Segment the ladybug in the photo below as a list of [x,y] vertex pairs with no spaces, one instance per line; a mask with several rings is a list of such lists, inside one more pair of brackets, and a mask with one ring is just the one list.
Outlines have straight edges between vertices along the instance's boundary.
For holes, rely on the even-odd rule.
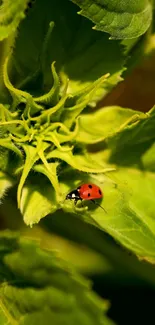
[[93,202],[95,204],[99,206],[106,212],[104,208],[99,205],[99,204],[94,201],[94,199],[99,199],[103,197],[103,194],[99,186],[98,186],[94,184],[90,183],[88,184],[84,184],[80,186],[74,190],[68,193],[66,197],[66,199],[74,200],[75,206],[78,201],[89,200]]

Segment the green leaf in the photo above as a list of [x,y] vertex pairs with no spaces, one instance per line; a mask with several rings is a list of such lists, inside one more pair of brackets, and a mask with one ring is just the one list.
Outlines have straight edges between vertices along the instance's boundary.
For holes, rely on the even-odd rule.
[[1,314],[7,318],[8,323],[25,324],[48,324],[52,323],[57,325],[62,324],[80,324],[89,325],[104,324],[104,304],[100,298],[90,290],[90,283],[80,276],[66,263],[61,260],[52,252],[42,250],[32,241],[24,239],[19,240],[17,235],[7,232],[3,232],[0,237],[1,265],[1,287],[0,292]]
[[[56,202],[55,192],[53,188],[49,182],[38,174],[36,178],[36,176],[32,177],[32,174],[31,176],[24,186],[22,192],[20,204],[20,209],[23,216],[24,221],[26,225],[31,226],[35,223],[39,223],[40,219],[46,216],[50,213],[52,213],[56,211],[58,207],[57,200]],[[40,169],[36,166],[35,170],[41,172],[42,167],[40,164]]]
[[118,134],[132,123],[135,123],[140,117],[145,115],[143,113],[134,111],[130,109],[125,109],[115,106],[110,107],[106,107],[102,108],[92,113],[86,114],[81,115],[78,120],[79,122],[79,126],[78,133],[76,137],[76,141],[87,144],[91,144],[106,140],[111,137],[115,139],[117,132]]
[[150,111],[144,114],[144,113],[139,114],[137,120],[129,122],[124,128],[110,139],[108,144],[111,151],[110,157],[109,159],[112,163],[116,163],[120,165],[132,165],[136,163],[141,164],[141,158],[144,153],[150,146],[154,142],[155,138],[154,132],[155,114],[155,108],[153,107]]
[[4,324],[5,325],[7,322],[8,324],[9,325],[12,323],[9,323],[7,317],[4,313],[4,308],[3,310],[1,305],[0,307],[0,323],[3,325]]
[[[63,204],[63,209],[67,212],[74,213],[85,222],[94,225],[104,232],[109,234],[118,242],[123,246],[130,250],[141,259],[144,259],[155,264],[155,235],[154,212],[154,202],[153,198],[154,188],[154,173],[141,171],[135,168],[120,168],[117,171],[110,173],[108,177],[102,174],[90,175],[69,171],[65,175],[61,177],[62,188],[62,192],[64,192],[64,198],[67,193],[78,186],[82,183],[87,183],[91,182],[99,185],[104,195],[102,200],[96,200],[96,203],[101,205],[101,207],[92,203],[88,201],[83,202],[83,206],[79,202],[75,208],[74,203],[67,200]],[[103,207],[107,213],[106,213],[100,208]],[[66,183],[66,178],[68,179],[67,184]]]
[[10,154],[9,156],[10,151],[7,149],[3,147],[1,147],[0,150],[0,170],[6,172],[8,171],[9,162]]
[[57,174],[57,169],[59,165],[59,163],[58,162],[48,163],[46,159],[42,150],[40,150],[39,155],[43,163],[43,165],[38,165],[34,166],[34,170],[38,171],[40,173],[44,174],[50,181],[52,185],[55,190],[57,199],[58,202],[61,196],[59,184]]
[[107,214],[99,207],[94,205],[90,202],[86,202],[87,210],[84,208],[78,208],[77,212],[86,222],[93,223],[102,230],[108,233],[118,242],[130,250],[142,259],[155,263],[155,240],[154,205],[155,175],[150,172],[143,172],[137,169],[131,168],[121,168],[115,172],[110,173],[110,178],[100,175],[95,175],[87,177],[87,182],[90,182],[98,184],[104,193],[104,198],[99,204],[106,210]]
[[[155,111],[154,106],[148,113],[144,113],[125,108],[115,107],[117,106],[108,107],[102,108],[95,112],[90,114],[84,114],[79,117],[79,129],[76,137],[76,141],[86,144],[91,144],[104,141],[109,151],[109,153],[102,151],[102,154],[96,152],[95,154],[91,153],[92,158],[98,157],[97,160],[101,162],[103,159],[114,164],[125,165],[129,165],[137,163],[141,165],[141,158],[144,153],[150,146],[155,139],[154,131],[155,115]],[[101,150],[104,148],[103,143],[101,143]]]
[[153,143],[153,145],[147,150],[146,151],[142,157],[142,165],[144,166],[145,170],[149,170],[150,171],[155,172],[155,143]]
[[[109,107],[98,111],[92,114],[80,117],[82,122],[79,129],[80,141],[87,138],[91,143],[103,140],[107,142],[105,148],[102,143],[99,150],[94,153],[90,153],[91,158],[99,162],[104,164],[106,160],[116,164],[116,171],[109,175],[109,180],[102,179],[102,175],[93,176],[92,181],[98,182],[104,194],[104,201],[101,202],[101,206],[108,212],[104,216],[102,211],[99,207],[95,209],[88,204],[89,209],[86,214],[84,210],[81,216],[87,222],[93,223],[101,229],[108,232],[117,241],[135,253],[139,257],[155,263],[155,256],[154,251],[155,247],[154,206],[154,145],[155,137],[154,133],[155,113],[154,107],[146,114],[116,107]],[[120,167],[124,165],[129,167],[127,168]],[[100,137],[103,131],[103,138]],[[91,181],[89,177],[87,181]],[[113,183],[109,181],[113,179]]]
[[[44,165],[38,164],[34,165],[33,170],[46,176],[47,178],[44,178],[40,175],[29,175],[27,181],[22,189],[20,203],[20,208],[22,215],[23,213],[24,221],[29,227],[38,222],[43,218],[49,214],[53,214],[56,210],[63,206],[65,198],[70,189],[73,188],[73,170],[71,175],[67,181],[61,176],[66,175],[65,169],[60,163],[56,162],[57,163],[48,163],[48,168]],[[81,182],[81,173],[78,179],[78,170],[86,172],[91,172],[95,173],[108,172],[115,169],[108,165],[102,166],[98,164],[88,156],[74,155],[70,152],[62,152],[56,149],[51,152],[48,156],[48,159],[57,158],[66,162],[76,170],[76,176],[74,186],[75,187]],[[60,173],[59,182],[58,184],[56,169],[59,164],[59,171]],[[67,206],[68,211],[72,212],[73,206]],[[87,174],[85,172],[82,176],[82,178],[87,178]],[[48,178],[51,183],[51,185],[47,180]],[[54,188],[55,181],[57,186]],[[69,179],[71,178],[71,184]]]
[[153,7],[149,0],[137,0],[136,2],[133,0],[130,1],[126,0],[121,1],[117,0],[108,1],[104,0],[70,0],[77,4],[81,9],[80,14],[88,18],[93,21],[95,25],[94,29],[100,30],[105,32],[110,33],[112,38],[119,39],[129,38],[129,39],[137,37],[145,33],[151,24]]
[[23,169],[21,177],[19,182],[17,194],[18,207],[20,207],[20,203],[22,190],[23,186],[28,175],[34,164],[39,158],[38,153],[38,149],[39,151],[40,146],[36,148],[33,147],[29,145],[24,145],[23,148],[26,154],[26,158]]
[[104,325],[115,325],[115,324],[112,320],[107,318],[108,317],[104,317]]
[[[47,154],[47,159],[56,158],[60,159],[60,160],[64,161],[69,165],[78,170],[81,171],[89,173],[100,173],[107,172],[115,169],[113,168],[108,166],[103,167],[99,164],[96,161],[95,165],[94,162],[89,156],[80,154],[73,154],[70,149],[70,151],[61,151],[57,149],[56,149]],[[66,150],[70,148],[66,146]]]
[[[85,222],[81,212],[80,215],[80,211],[76,211],[76,215],[72,213],[64,212],[58,211],[60,212],[55,213],[52,218],[45,218],[43,222],[44,226],[48,233],[53,232],[64,237],[73,241],[80,245],[88,247],[94,250],[102,255],[106,262],[102,274],[106,282],[109,279],[109,283],[118,285],[118,282],[122,284],[133,283],[142,283],[146,285],[146,283],[154,287],[155,285],[155,278],[154,265],[146,262],[139,259],[133,254],[129,253],[126,249],[122,249],[122,245],[118,245],[106,232],[95,227]],[[93,209],[92,208],[90,203],[89,209]],[[45,239],[49,244],[48,238]],[[39,234],[37,238],[40,238]],[[102,217],[104,220],[104,215]],[[88,181],[88,178],[85,180]],[[69,226],[72,224],[72,227]],[[65,219],[65,223],[63,222]]]
[[[46,176],[50,180],[51,184],[44,178],[38,175],[34,176],[31,174],[26,183],[22,188],[21,194],[20,205],[20,210],[24,217],[24,222],[28,225],[32,226],[34,223],[38,223],[39,221],[50,213],[54,213],[59,207],[63,205],[66,195],[69,190],[69,180],[66,185],[61,180],[59,184],[57,178],[57,173],[56,171],[59,164],[64,174],[65,172],[63,167],[63,170],[59,162],[51,163],[47,163],[47,160],[45,165],[37,164],[33,166],[33,170]],[[88,172],[92,172],[97,173],[110,171],[115,169],[105,164],[105,167],[98,164],[88,156],[78,155],[74,155],[70,152],[62,151],[56,149],[47,154],[47,159],[57,158],[66,162],[71,166],[77,170]],[[31,153],[31,160],[28,155],[28,158],[30,164],[33,157]],[[35,152],[35,148],[33,151]]]
[[5,172],[0,171],[0,198],[4,198],[3,197],[8,189],[14,185],[14,181],[11,177],[4,173]]
[[106,83],[99,89],[93,100],[95,102],[100,98],[104,96],[121,80],[120,77],[124,68],[125,58],[123,54],[123,48],[119,42],[109,42],[107,35],[101,32],[93,31],[91,22],[77,15],[75,5],[69,1],[57,0],[46,0],[46,7],[42,0],[37,0],[27,18],[21,23],[19,32],[16,40],[11,63],[13,74],[11,78],[17,88],[26,89],[30,89],[31,93],[39,96],[50,90],[53,79],[51,71],[51,66],[52,62],[56,61],[56,70],[59,74],[61,80],[64,86],[67,78],[69,82],[68,92],[75,94],[93,83],[94,81],[107,73],[110,73],[110,77]]
[[14,143],[9,140],[11,139],[7,139],[3,138],[5,139],[0,139],[0,146],[10,150],[12,151],[21,158],[22,158],[22,154],[20,150],[13,144]]
[[24,91],[20,90],[15,87],[14,86],[10,80],[10,78],[8,74],[9,67],[11,54],[9,54],[6,58],[4,63],[3,72],[4,83],[6,87],[9,91],[12,97],[13,101],[12,106],[12,111],[17,110],[19,104],[24,103],[26,103],[25,111],[28,111],[30,116],[37,112],[41,110],[42,110],[42,106],[39,105],[35,102],[34,101],[32,96],[28,93]]
[[1,41],[9,36],[14,32],[16,31],[19,24],[21,20],[25,17],[24,12],[27,6],[28,0],[18,0],[15,2],[14,2],[10,0],[3,0],[3,4],[0,4],[0,41]]
[[69,128],[71,128],[76,119],[84,109],[85,108],[90,104],[98,90],[101,88],[104,82],[105,84],[109,76],[109,74],[107,74],[98,79],[89,86],[87,87],[83,90],[75,95],[76,102],[75,105],[73,104],[65,109],[64,111],[63,118],[64,124]]
[[[47,219],[51,220],[52,225],[55,217],[59,219],[60,215],[65,221],[65,226],[68,221],[66,216],[60,209],[59,212],[52,216],[52,218],[47,218],[41,223],[45,222],[43,227],[38,225],[30,229],[30,228],[26,227],[22,233],[22,235],[38,240],[41,244],[42,249],[52,250],[59,251],[59,257],[69,263],[73,265],[77,272],[84,275],[89,276],[96,274],[101,274],[108,272],[114,272],[113,266],[108,262],[106,258],[102,255],[89,248],[85,246],[85,250],[83,250],[83,246],[59,235],[56,235],[54,228],[52,231],[52,236],[50,230],[46,228],[45,224]],[[70,217],[75,219],[74,215],[68,214]],[[80,256],[80,259],[77,259],[77,256]],[[69,225],[69,228],[71,223],[71,218]],[[81,226],[84,226],[83,221]],[[75,227],[75,222],[74,225]]]

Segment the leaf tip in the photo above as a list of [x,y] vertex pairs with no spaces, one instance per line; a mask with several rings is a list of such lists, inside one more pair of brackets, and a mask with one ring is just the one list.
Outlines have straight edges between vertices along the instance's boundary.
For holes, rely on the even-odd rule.
[[81,10],[76,13],[79,15],[84,15],[83,12],[83,10]]
[[54,21],[52,21],[49,23],[49,27],[52,28],[55,26],[55,25]]

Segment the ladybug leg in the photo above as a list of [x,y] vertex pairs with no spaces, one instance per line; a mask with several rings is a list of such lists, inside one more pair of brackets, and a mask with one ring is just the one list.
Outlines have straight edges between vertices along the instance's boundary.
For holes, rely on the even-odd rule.
[[108,212],[99,204],[94,200],[91,200],[91,202],[92,202],[96,205],[100,207],[103,211],[104,209],[105,214],[106,213]]
[[74,201],[75,207],[78,201],[78,199],[74,199]]
[[83,199],[80,199],[81,203],[81,206],[84,207],[83,203]]

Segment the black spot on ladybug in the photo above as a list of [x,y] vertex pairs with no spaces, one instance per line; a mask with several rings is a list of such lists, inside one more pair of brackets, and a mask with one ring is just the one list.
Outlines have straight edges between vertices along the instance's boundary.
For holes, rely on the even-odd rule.
[[90,187],[88,188],[92,189],[92,185],[91,184],[87,186]]
[[88,197],[90,197],[90,193],[88,193]]
[[100,189],[99,188],[99,193],[101,196],[102,193]]

